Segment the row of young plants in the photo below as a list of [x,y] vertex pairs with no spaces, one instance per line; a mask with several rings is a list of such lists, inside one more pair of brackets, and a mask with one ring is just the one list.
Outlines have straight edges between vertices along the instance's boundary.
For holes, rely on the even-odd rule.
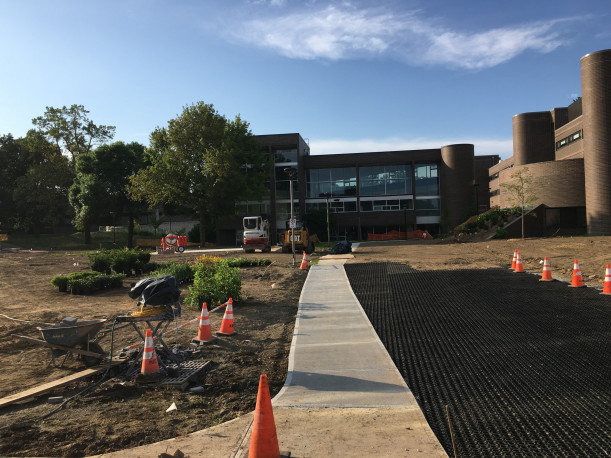
[[96,272],[76,272],[63,276],[56,276],[51,280],[51,284],[56,287],[61,292],[69,292],[72,294],[79,294],[88,295],[100,290],[111,288],[118,288],[122,287],[125,274],[113,274],[109,275]]
[[97,252],[89,254],[90,266],[93,271],[109,274],[113,272],[117,274],[124,274],[128,276],[134,275],[138,276],[144,273],[148,273],[158,268],[158,264],[150,262],[151,252],[137,249],[114,249],[112,250],[101,250]]

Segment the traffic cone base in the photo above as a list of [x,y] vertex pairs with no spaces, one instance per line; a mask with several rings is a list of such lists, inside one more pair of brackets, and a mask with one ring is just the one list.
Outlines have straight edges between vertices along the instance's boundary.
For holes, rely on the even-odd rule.
[[569,285],[570,287],[581,288],[586,286],[583,283],[581,271],[578,262],[578,260],[575,260],[573,272],[571,285]]
[[611,295],[611,265],[607,263],[606,268],[605,277],[603,285],[603,290],[601,294],[610,295]]
[[543,266],[543,270],[541,279],[538,281],[553,281],[553,279],[551,275],[551,270],[549,261],[547,257],[548,256],[545,256]]
[[252,428],[251,438],[248,457],[253,458],[264,458],[281,457],[279,447],[270,394],[269,393],[268,381],[266,375],[261,375],[260,380]]
[[222,321],[220,330],[216,332],[217,335],[224,336],[231,336],[236,334],[234,329],[233,316],[233,305],[232,298],[230,298],[227,305],[224,316]]
[[209,318],[209,314],[207,308],[206,303],[203,303],[202,308],[199,324],[198,334],[197,337],[192,340],[192,342],[197,344],[201,346],[201,345],[213,342],[217,339],[215,336],[212,336],[211,328]]

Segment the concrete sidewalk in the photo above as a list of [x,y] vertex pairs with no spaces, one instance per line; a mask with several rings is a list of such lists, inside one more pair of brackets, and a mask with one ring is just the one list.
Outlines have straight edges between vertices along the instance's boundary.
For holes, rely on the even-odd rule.
[[[272,402],[280,450],[290,452],[293,457],[339,456],[344,457],[385,456],[447,456],[428,425],[411,392],[378,337],[353,292],[340,259],[337,264],[312,266],[302,291],[289,360],[288,376],[285,385]],[[157,456],[164,451],[172,455],[177,448],[190,457],[245,457],[248,453],[253,413],[227,423],[180,438],[103,455],[107,457],[132,457]]]

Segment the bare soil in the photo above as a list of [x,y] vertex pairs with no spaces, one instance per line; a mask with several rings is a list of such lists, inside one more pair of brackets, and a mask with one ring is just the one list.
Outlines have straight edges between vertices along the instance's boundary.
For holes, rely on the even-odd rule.
[[[108,378],[85,394],[75,398],[47,419],[40,419],[58,407],[47,402],[50,396],[68,397],[100,381],[101,374],[21,404],[7,407],[0,411],[0,455],[19,456],[83,456],[118,450],[187,434],[237,417],[254,409],[260,374],[268,374],[272,396],[279,391],[285,380],[290,346],[299,297],[307,272],[292,267],[292,255],[279,253],[219,253],[223,256],[267,257],[274,261],[270,267],[242,268],[243,300],[234,302],[235,336],[221,338],[191,358],[213,361],[212,367],[198,383],[204,386],[203,394],[155,388],[146,388],[115,378]],[[3,369],[0,373],[0,396],[5,396],[67,376],[86,368],[80,360],[69,360],[60,368],[50,365],[50,349],[15,338],[14,334],[41,338],[35,327],[58,322],[67,315],[81,320],[104,318],[112,322],[116,316],[135,310],[136,304],[127,294],[130,279],[119,289],[88,296],[74,296],[59,292],[48,283],[53,276],[88,269],[88,257],[68,252],[0,253],[0,354]],[[543,256],[548,256],[554,278],[570,282],[574,260],[578,259],[586,286],[602,288],[606,264],[611,262],[611,237],[571,237],[565,238],[481,241],[476,239],[379,242],[361,245],[350,262],[403,262],[418,270],[444,270],[509,266],[515,248],[520,250],[526,272],[541,274]],[[183,328],[177,335],[164,340],[172,347],[193,348],[189,343],[197,332],[197,324]],[[133,329],[125,328],[114,332],[114,351],[140,340]],[[196,309],[184,306],[182,317],[173,324],[177,326],[200,315]],[[165,260],[192,260],[200,253],[164,256]],[[222,316],[221,311],[210,315],[213,331],[219,328]],[[110,350],[110,335],[99,342],[106,351]],[[173,402],[178,407],[174,412],[165,413]]]

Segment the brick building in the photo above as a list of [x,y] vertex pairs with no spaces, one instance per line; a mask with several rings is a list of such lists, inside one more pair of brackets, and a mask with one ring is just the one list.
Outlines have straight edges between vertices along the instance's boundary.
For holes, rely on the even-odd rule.
[[544,204],[547,208],[541,212],[540,225],[543,230],[557,227],[582,229],[591,235],[611,235],[611,50],[603,50],[585,55],[581,60],[581,75],[582,97],[567,107],[538,112],[517,114],[512,118],[513,132],[513,156],[489,168],[490,206],[510,207],[512,203],[502,185],[512,181],[512,174],[526,167],[530,176],[538,183],[536,205]]
[[[261,215],[269,221],[272,241],[276,244],[290,216],[290,185],[293,184],[293,211],[297,218],[307,221],[310,214],[326,212],[327,204],[332,215],[331,239],[366,239],[369,233],[381,234],[394,230],[400,231],[426,229],[433,235],[452,228],[478,209],[483,211],[489,208],[488,185],[488,169],[500,160],[499,155],[475,156],[473,144],[449,145],[436,149],[318,155],[310,155],[310,148],[299,133],[255,136],[273,164],[268,185],[269,194],[260,201],[238,203],[234,217],[218,224],[218,243],[239,245],[242,231],[241,220],[243,216]],[[323,241],[327,237],[324,231],[319,236]],[[294,173],[292,181],[287,171]]]

